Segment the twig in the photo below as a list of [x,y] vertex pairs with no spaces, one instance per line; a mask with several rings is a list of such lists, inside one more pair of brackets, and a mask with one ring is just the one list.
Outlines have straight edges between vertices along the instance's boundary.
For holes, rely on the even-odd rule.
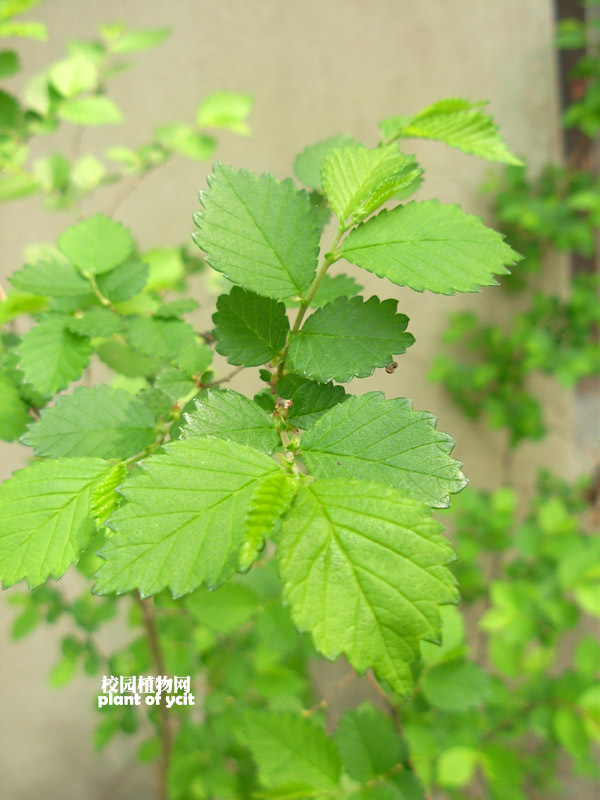
[[203,385],[203,388],[211,388],[218,385],[229,382],[240,372],[246,367],[243,366],[239,366],[227,375],[224,377]]

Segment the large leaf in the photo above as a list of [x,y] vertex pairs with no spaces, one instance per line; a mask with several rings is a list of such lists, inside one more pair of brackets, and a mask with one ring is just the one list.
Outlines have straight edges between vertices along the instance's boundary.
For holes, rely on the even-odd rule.
[[210,436],[226,440],[254,448],[271,454],[281,442],[274,425],[273,419],[259,406],[249,398],[230,389],[224,390],[206,390],[199,395],[195,402],[195,410],[185,415],[187,423],[182,429],[181,435],[184,440]]
[[294,171],[296,175],[302,183],[311,188],[320,192],[323,191],[321,172],[322,165],[328,154],[332,149],[355,145],[359,146],[359,142],[353,137],[347,134],[342,134],[306,147],[297,157],[294,164]]
[[244,169],[238,171],[217,163],[209,180],[209,191],[201,194],[202,211],[193,217],[199,230],[194,234],[195,241],[207,254],[208,263],[232,281],[260,294],[282,299],[295,295],[303,296],[315,276],[320,238],[316,211],[305,192],[298,191],[291,180],[280,182],[268,172],[259,177]]
[[245,738],[257,764],[261,778],[268,786],[277,786],[295,783],[300,780],[308,786],[327,792],[336,789],[340,774],[340,760],[334,743],[314,720],[302,717],[299,713],[249,710],[244,714]]
[[386,210],[354,229],[342,243],[340,251],[347,260],[399,285],[405,285],[417,291],[429,290],[441,294],[476,291],[482,286],[496,284],[493,276],[507,273],[506,265],[515,264],[521,258],[504,241],[500,234],[485,226],[478,217],[463,213],[457,205],[441,205],[436,199],[397,207],[390,211]]
[[411,687],[410,662],[418,658],[420,639],[439,641],[440,627],[438,605],[457,601],[455,580],[445,565],[453,559],[452,549],[440,533],[441,526],[431,518],[423,505],[392,488],[361,481],[326,480],[312,482],[299,490],[290,511],[284,519],[279,539],[280,571],[285,584],[285,600],[291,605],[293,618],[300,629],[311,631],[316,647],[329,659],[345,653],[357,671],[362,672],[370,667],[398,693],[406,693]]
[[382,205],[397,191],[414,183],[423,171],[417,166],[414,156],[406,155],[400,152],[394,143],[380,148],[352,147],[336,148],[329,152],[322,166],[322,180],[325,193],[338,219],[343,223],[351,216],[353,222],[360,221]]
[[437,418],[429,413],[412,410],[410,400],[403,398],[385,399],[383,393],[371,392],[359,397],[353,396],[328,411],[302,437],[302,454],[309,472],[319,478],[357,478],[392,485],[414,498],[434,507],[443,507],[449,504],[449,494],[458,492],[465,486],[466,480],[460,470],[461,464],[449,455],[455,445],[451,437],[435,428]]
[[462,99],[449,99],[436,102],[413,117],[392,117],[383,121],[380,126],[385,139],[406,138],[422,138],[438,140],[463,151],[493,161],[519,165],[523,163],[519,159],[512,155],[498,133],[498,129],[491,117],[485,114],[480,109],[488,103],[482,102],[472,103]]
[[119,489],[127,501],[110,519],[107,524],[116,532],[107,541],[101,553],[106,560],[100,569],[95,591],[101,593],[114,592],[121,593],[137,588],[144,597],[168,587],[176,597],[190,592],[203,583],[215,587],[236,570],[238,553],[244,538],[244,523],[252,495],[258,482],[279,469],[272,459],[258,451],[230,441],[208,438],[173,441],[160,453],[141,463],[142,469]]
[[52,396],[72,382],[80,377],[90,358],[92,350],[89,340],[67,330],[64,318],[51,316],[44,319],[25,334],[19,347],[20,361],[19,365],[29,383],[44,396]]
[[142,402],[124,390],[111,388],[107,386],[98,386],[93,388],[78,387],[73,394],[60,397],[55,405],[42,411],[40,420],[32,424],[23,438],[23,442],[33,447],[37,455],[56,457],[93,456],[106,459],[125,458],[141,451],[155,439],[154,417]]
[[95,525],[91,518],[90,499],[93,486],[109,469],[110,465],[99,459],[68,459],[33,463],[0,486],[0,577],[6,588],[26,577],[32,589],[51,576],[56,579],[62,576],[72,562],[76,561],[81,551],[86,547],[95,531]]
[[377,367],[385,367],[393,361],[393,355],[403,353],[414,341],[412,334],[405,332],[409,320],[405,315],[396,313],[397,301],[390,299],[381,301],[375,296],[366,301],[361,296],[351,298],[341,297],[314,312],[305,322],[300,331],[291,338],[287,362],[292,371],[321,382],[333,381],[348,382],[354,377],[365,377],[371,375]]
[[216,351],[227,357],[229,363],[251,367],[264,364],[269,361],[284,348],[289,330],[289,325],[284,304],[238,287],[233,287],[229,295],[220,295],[217,301],[217,310],[213,317],[215,328],[214,335],[217,340]]
[[59,239],[58,245],[61,252],[76,266],[82,271],[97,275],[113,269],[125,261],[134,249],[135,243],[131,234],[123,225],[103,215],[98,214],[67,229]]

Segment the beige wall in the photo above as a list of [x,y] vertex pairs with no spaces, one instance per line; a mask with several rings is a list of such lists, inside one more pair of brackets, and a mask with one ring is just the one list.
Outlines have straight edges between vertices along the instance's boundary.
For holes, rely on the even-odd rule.
[[[149,0],[48,0],[36,15],[49,23],[50,43],[19,43],[28,76],[59,55],[69,37],[90,37],[98,23],[120,19],[133,27],[174,26],[172,38],[157,50],[137,57],[138,67],[114,80],[113,96],[128,115],[125,127],[85,132],[81,149],[98,153],[107,145],[143,143],[153,126],[175,120],[192,120],[197,102],[205,93],[222,88],[254,93],[257,102],[251,121],[256,135],[248,140],[222,134],[218,157],[225,162],[288,176],[296,153],[307,144],[344,130],[374,145],[377,121],[391,114],[410,113],[446,95],[488,100],[509,145],[537,166],[558,154],[557,102],[552,51],[552,0],[211,0]],[[94,719],[90,704],[94,686],[82,679],[60,692],[48,693],[44,683],[57,646],[54,632],[42,631],[22,642],[10,645],[0,632],[0,796],[16,800],[39,796],[59,800],[132,797],[133,785],[144,783],[124,757],[122,743],[99,759],[91,753],[88,734]],[[360,390],[383,388],[391,395],[409,395],[417,408],[437,411],[441,428],[453,434],[466,471],[478,485],[492,485],[499,476],[499,442],[481,427],[468,424],[422,376],[436,347],[446,312],[468,307],[496,317],[508,313],[497,289],[466,297],[446,298],[416,294],[361,274],[366,291],[400,298],[399,310],[408,313],[417,340],[393,377],[380,372],[360,385]],[[144,248],[179,242],[190,236],[198,189],[204,186],[205,166],[178,160],[149,178],[121,204],[117,216],[130,227]],[[479,187],[490,166],[434,143],[418,143],[411,147],[423,160],[427,178],[421,197],[436,196],[445,202],[459,202],[465,211],[487,214]],[[22,248],[32,241],[53,240],[70,219],[64,214],[49,216],[34,199],[3,207],[0,220],[0,280],[20,265]],[[552,434],[543,445],[523,450],[524,480],[529,481],[534,463],[563,460],[573,466],[569,398],[553,393]],[[0,444],[0,477],[24,462],[19,447]],[[86,209],[86,213],[111,208],[115,190],[105,188]],[[72,152],[76,139],[73,128],[60,136],[65,152]],[[0,607],[1,626],[7,630],[14,613],[4,602]],[[547,281],[562,286],[563,266],[556,263]],[[244,388],[244,377],[233,386]],[[207,323],[209,308],[201,313]]]

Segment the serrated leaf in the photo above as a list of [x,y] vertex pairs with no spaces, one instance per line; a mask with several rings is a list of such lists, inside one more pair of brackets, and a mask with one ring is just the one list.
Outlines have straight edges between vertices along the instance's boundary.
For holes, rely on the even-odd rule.
[[342,134],[306,147],[297,157],[294,164],[294,172],[301,182],[312,189],[322,192],[323,190],[321,174],[321,169],[323,162],[331,150],[336,148],[359,145],[360,143],[353,137],[347,134]]
[[122,499],[121,495],[116,492],[117,487],[124,481],[128,474],[128,469],[126,464],[119,462],[111,467],[104,477],[99,480],[94,486],[92,490],[91,501],[91,512],[98,525],[103,526],[108,518],[116,509],[119,506]]
[[345,768],[351,777],[361,782],[370,780],[389,771],[400,762],[405,754],[402,742],[390,717],[369,706],[344,712],[339,722],[334,735]]
[[498,133],[498,129],[492,118],[481,111],[481,107],[487,105],[486,101],[473,103],[462,99],[449,99],[436,102],[413,117],[392,117],[383,121],[380,126],[385,139],[406,138],[422,138],[438,140],[463,151],[492,161],[520,165],[522,161],[512,155]]
[[99,459],[66,459],[55,461],[37,462],[17,472],[0,486],[0,577],[6,588],[27,577],[31,589],[42,583],[50,576],[59,579],[87,545],[96,529],[90,515],[90,497],[93,486],[110,467],[107,463]]
[[146,317],[135,317],[130,322],[128,328],[128,339],[132,346],[141,352],[151,356],[167,359],[174,359],[181,349],[192,342],[195,336],[193,328],[184,320],[170,319],[166,320]]
[[130,261],[98,276],[97,281],[101,294],[113,303],[120,303],[134,297],[144,289],[149,275],[149,268],[147,264],[137,261]]
[[129,256],[135,247],[135,243],[129,230],[116,221],[101,214],[97,214],[67,229],[60,237],[58,243],[59,250],[78,268],[82,271],[97,275],[108,272],[123,263]]
[[15,288],[38,295],[53,297],[67,297],[84,295],[90,291],[90,284],[73,266],[65,262],[58,261],[54,262],[41,261],[35,264],[26,264],[10,277],[10,281]]
[[19,366],[25,376],[26,381],[32,385],[36,391],[47,397],[55,394],[79,378],[91,358],[92,348],[88,339],[72,333],[67,329],[63,318],[49,316],[27,332],[23,337],[18,350],[20,358]]
[[281,397],[292,400],[292,404],[287,413],[287,418],[292,425],[306,430],[327,411],[345,400],[347,396],[343,387],[330,383],[321,383],[309,380],[293,374],[289,374],[282,377],[277,384],[277,391]]
[[144,51],[155,47],[163,42],[171,34],[171,28],[158,28],[127,32],[111,43],[110,49],[113,54],[120,54]]
[[232,442],[211,438],[199,438],[171,442],[158,454],[141,463],[142,469],[125,483],[120,490],[127,502],[107,522],[114,532],[101,552],[106,561],[99,570],[95,591],[99,593],[124,592],[137,588],[144,597],[169,587],[175,597],[195,590],[202,582],[213,587],[230,576],[236,569],[239,549],[243,541],[245,517],[256,483],[279,469],[272,459],[256,450]]
[[185,604],[195,619],[219,633],[230,633],[253,616],[259,609],[261,605],[260,598],[252,588],[244,584],[230,580],[216,589],[210,590],[202,587],[194,592],[185,599]]
[[455,660],[435,665],[426,671],[421,684],[423,693],[428,701],[433,705],[448,711],[464,711],[480,703],[487,697],[489,690],[489,682],[487,676],[479,666],[472,662],[461,660]]
[[277,301],[234,286],[228,295],[221,295],[217,301],[217,310],[212,318],[215,325],[214,337],[218,340],[215,349],[222,355],[226,356],[229,363],[248,367],[261,365],[268,362],[284,348],[289,330],[289,324],[284,303]]
[[77,97],[66,100],[58,106],[57,115],[62,119],[73,124],[85,126],[106,125],[119,124],[123,122],[123,116],[120,110],[113,100],[103,95],[84,97]]
[[284,597],[300,630],[311,631],[316,647],[331,660],[343,652],[360,674],[371,666],[380,680],[386,680],[396,692],[406,695],[412,684],[410,663],[419,657],[419,639],[439,640],[438,605],[457,602],[455,579],[445,566],[454,558],[450,545],[440,534],[441,526],[430,518],[428,509],[392,488],[361,481],[323,480],[301,487],[290,510],[284,519],[279,537],[280,571],[285,584]]
[[251,135],[251,130],[246,121],[247,116],[251,113],[254,100],[253,95],[230,92],[215,92],[204,99],[199,106],[196,115],[196,124],[200,127],[212,127],[230,131],[239,135]]
[[463,213],[458,206],[441,204],[435,200],[414,202],[381,212],[375,217],[361,224],[342,241],[340,253],[349,261],[399,285],[405,285],[417,291],[427,290],[442,294],[477,291],[481,287],[495,284],[494,275],[508,274],[506,266],[514,264],[521,258],[504,241],[500,234],[485,226],[478,217]]
[[217,163],[209,180],[209,191],[200,194],[203,210],[193,217],[198,229],[194,235],[195,242],[207,253],[207,262],[216,270],[223,273],[229,280],[257,293],[277,299],[284,299],[293,295],[303,296],[315,276],[320,236],[316,211],[305,192],[297,190],[290,178],[281,183],[270,173],[257,176],[244,169],[238,171]]
[[269,786],[278,786],[297,782],[299,776],[306,785],[328,792],[336,789],[340,775],[340,760],[334,743],[316,722],[292,712],[283,712],[248,710],[244,715],[245,738],[257,764],[261,778]]
[[252,497],[245,524],[245,539],[240,551],[238,566],[241,571],[247,571],[257,558],[263,547],[266,538],[274,534],[281,519],[290,506],[298,487],[298,479],[283,472],[279,472],[269,476],[258,484]]
[[19,437],[26,428],[27,424],[31,421],[28,411],[27,405],[22,400],[17,387],[6,373],[0,372],[0,439],[6,441],[13,441]]
[[40,419],[32,424],[23,438],[23,442],[34,448],[37,455],[54,457],[92,456],[105,459],[126,458],[139,452],[155,440],[154,416],[137,398],[123,390],[101,385],[93,388],[79,386],[72,394],[60,397],[54,406],[43,410]]
[[412,334],[405,332],[409,317],[396,313],[397,301],[390,299],[381,301],[375,296],[366,301],[361,296],[351,298],[341,297],[314,312],[305,322],[299,332],[290,338],[287,364],[292,371],[321,382],[335,381],[348,382],[354,377],[366,377],[372,374],[377,367],[385,367],[393,361],[393,355],[403,353],[414,341]]
[[361,146],[353,147],[335,148],[329,152],[322,165],[322,183],[332,209],[342,224],[351,216],[353,222],[359,222],[378,208],[399,190],[405,188],[415,181],[423,170],[417,166],[415,157],[401,153],[395,143],[386,146],[370,149]]
[[100,337],[108,337],[122,330],[124,324],[121,317],[108,309],[103,307],[93,307],[78,313],[73,317],[65,321],[65,326],[72,332],[81,336],[87,336],[91,338]]
[[401,397],[386,400],[382,392],[371,392],[359,397],[353,396],[329,411],[302,436],[302,454],[309,472],[319,478],[355,478],[389,484],[430,506],[443,507],[449,504],[448,495],[460,491],[467,483],[460,469],[461,463],[449,456],[455,444],[453,439],[435,428],[437,420],[432,413],[413,411],[410,400]]
[[182,429],[182,439],[194,439],[200,437],[216,437],[260,450],[270,454],[281,444],[272,419],[265,411],[249,398],[230,389],[220,390],[209,389],[202,392],[195,401],[195,410],[184,415],[187,423]]

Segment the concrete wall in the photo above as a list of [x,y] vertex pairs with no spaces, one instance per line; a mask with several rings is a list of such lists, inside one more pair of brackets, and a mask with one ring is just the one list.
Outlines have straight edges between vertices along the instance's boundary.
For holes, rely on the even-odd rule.
[[[362,0],[192,0],[176,3],[159,0],[48,0],[36,14],[48,23],[50,43],[19,43],[27,77],[61,54],[69,37],[92,37],[97,24],[118,19],[133,27],[173,26],[173,36],[157,50],[137,57],[138,67],[114,79],[112,95],[128,115],[124,127],[85,132],[81,151],[99,153],[110,144],[136,145],[145,141],[154,126],[175,120],[192,120],[197,102],[209,91],[224,89],[253,92],[257,101],[251,122],[256,135],[246,140],[224,133],[217,156],[224,162],[288,176],[296,153],[309,143],[346,130],[369,145],[377,142],[376,122],[388,115],[413,112],[443,96],[487,99],[509,145],[537,166],[558,155],[557,95],[552,47],[552,0],[380,0],[367,3]],[[0,607],[0,759],[0,796],[17,800],[39,796],[53,800],[125,798],[142,789],[149,776],[137,772],[123,743],[100,757],[92,754],[88,735],[94,721],[92,706],[95,684],[81,679],[62,691],[49,693],[44,682],[57,647],[54,631],[40,631],[22,642],[7,644],[6,634],[15,612],[4,602]],[[498,478],[500,442],[481,427],[466,423],[437,388],[427,384],[422,375],[435,350],[446,312],[469,307],[498,318],[510,310],[495,288],[467,297],[444,298],[402,290],[362,273],[366,291],[400,298],[399,310],[408,313],[417,341],[392,377],[380,371],[356,390],[384,388],[389,395],[410,395],[417,409],[435,409],[442,429],[456,436],[456,452],[476,484],[492,486]],[[179,242],[190,236],[198,189],[204,186],[206,167],[178,159],[149,178],[119,206],[117,217],[130,227],[144,248]],[[490,166],[433,142],[410,144],[426,168],[426,184],[420,195],[460,203],[465,211],[487,215],[479,187]],[[0,281],[20,265],[23,247],[33,241],[53,240],[71,220],[66,214],[47,215],[33,198],[2,209]],[[535,464],[561,460],[573,465],[569,397],[553,393],[551,413],[552,432],[543,445],[524,449],[520,458],[522,480],[530,483]],[[0,444],[0,478],[24,463],[20,448]],[[115,189],[104,189],[86,206],[85,213],[110,209]],[[65,152],[74,152],[77,134],[70,128],[59,135]],[[545,280],[563,286],[563,265],[556,263]],[[247,379],[241,375],[234,388],[245,388]],[[201,317],[208,324],[210,300]],[[50,143],[41,141],[38,151],[45,152]]]

